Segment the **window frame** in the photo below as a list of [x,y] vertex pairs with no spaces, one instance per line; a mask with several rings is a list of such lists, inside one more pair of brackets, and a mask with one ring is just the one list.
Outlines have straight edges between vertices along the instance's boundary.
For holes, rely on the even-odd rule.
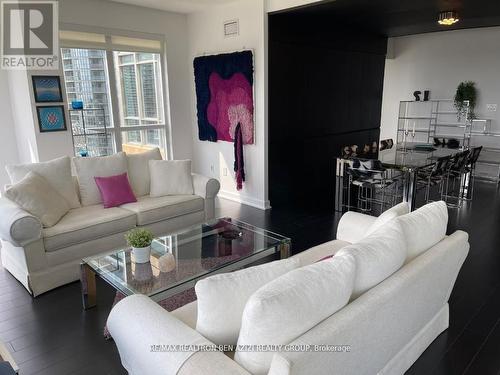
[[[123,148],[122,143],[122,131],[141,131],[141,139],[146,138],[147,130],[163,130],[164,136],[163,142],[165,146],[165,159],[172,159],[171,122],[168,99],[168,76],[166,60],[166,41],[163,35],[109,29],[97,27],[91,29],[77,25],[62,23],[59,28],[63,32],[72,32],[93,34],[103,36],[103,42],[60,39],[59,48],[78,48],[104,50],[106,55],[107,73],[109,82],[110,122],[107,130],[112,135],[116,152],[121,152]],[[155,59],[136,62],[135,54],[133,65],[136,67],[142,63],[153,63],[156,79],[161,79],[161,98],[157,98],[157,106],[161,102],[161,108],[157,108],[160,121],[157,125],[142,125],[126,126],[122,121],[123,105],[121,87],[117,81],[117,73],[121,65],[127,64],[119,64],[114,57],[114,52],[152,53],[160,55],[158,61],[161,78],[156,76],[157,70]],[[159,42],[159,48],[141,47],[134,45],[123,45],[113,43],[113,37],[121,37]],[[138,92],[137,100],[140,113],[142,112],[142,100],[139,96],[142,92],[142,87]],[[136,82],[140,84],[139,71],[135,68]],[[64,86],[66,85],[65,78],[63,73]],[[151,117],[151,121],[159,120]],[[130,117],[123,116],[123,120]],[[143,117],[144,122],[149,120]]]

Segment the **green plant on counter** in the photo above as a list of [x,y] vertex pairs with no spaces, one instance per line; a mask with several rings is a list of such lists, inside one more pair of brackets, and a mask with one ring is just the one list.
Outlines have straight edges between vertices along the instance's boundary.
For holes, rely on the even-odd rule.
[[150,230],[144,229],[135,229],[131,230],[124,235],[128,245],[134,248],[144,248],[150,246],[154,238],[153,234]]
[[467,120],[471,120],[476,118],[475,111],[475,107],[477,103],[477,90],[474,82],[470,81],[465,81],[467,82],[462,82],[458,85],[454,99],[454,105],[458,112],[458,117],[459,119],[466,115],[468,110]]

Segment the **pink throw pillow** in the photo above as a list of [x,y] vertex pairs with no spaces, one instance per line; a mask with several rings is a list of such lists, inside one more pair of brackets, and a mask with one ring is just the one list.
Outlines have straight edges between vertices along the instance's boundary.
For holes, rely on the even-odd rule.
[[137,202],[137,200],[130,185],[126,172],[122,174],[106,177],[94,177],[95,181],[100,192],[104,207],[107,208],[117,207],[123,204]]

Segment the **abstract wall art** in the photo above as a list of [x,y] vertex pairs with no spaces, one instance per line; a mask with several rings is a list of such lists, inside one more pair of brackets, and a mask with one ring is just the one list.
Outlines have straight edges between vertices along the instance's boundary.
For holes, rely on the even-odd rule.
[[194,67],[196,91],[199,140],[216,142],[219,140],[223,141],[234,142],[236,127],[240,123],[243,140],[243,144],[254,144],[254,131],[253,64],[253,55],[252,50],[232,53],[198,57],[194,59]]
[[67,130],[66,125],[64,110],[64,106],[60,105],[61,106],[41,106],[37,107],[37,112],[40,132],[50,132],[63,131]]
[[60,76],[32,76],[33,90],[34,96],[37,103],[59,102],[63,102],[60,80]]

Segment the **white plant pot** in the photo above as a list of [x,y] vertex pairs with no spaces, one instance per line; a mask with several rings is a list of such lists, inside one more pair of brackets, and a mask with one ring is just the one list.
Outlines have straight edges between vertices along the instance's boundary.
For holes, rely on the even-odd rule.
[[133,247],[132,249],[132,253],[134,257],[135,263],[146,263],[150,261],[151,246],[146,246],[148,247],[138,248]]

